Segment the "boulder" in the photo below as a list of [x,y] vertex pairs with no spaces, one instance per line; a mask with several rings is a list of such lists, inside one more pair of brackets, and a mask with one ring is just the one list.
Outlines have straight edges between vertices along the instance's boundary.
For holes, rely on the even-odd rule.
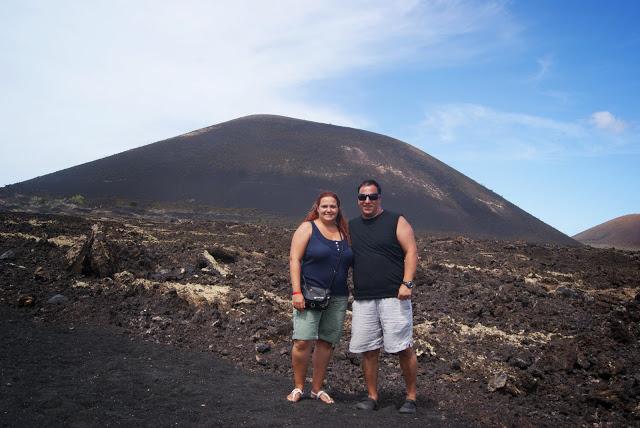
[[132,282],[135,278],[135,276],[131,273],[130,272],[125,270],[126,271],[119,272],[114,274],[114,279],[118,282],[122,284],[128,284]]
[[33,306],[35,302],[35,298],[33,296],[29,295],[23,295],[18,298],[18,302],[17,302],[19,307],[28,307]]
[[114,261],[109,252],[105,236],[98,224],[94,224],[89,235],[85,240],[78,243],[71,247],[66,253],[67,265],[67,269],[76,273],[80,273],[94,275],[98,277],[105,277],[114,274]]
[[45,270],[42,266],[38,266],[35,270],[33,276],[34,274],[34,279],[35,279],[40,282],[48,282],[50,281],[50,277],[49,272]]
[[16,254],[14,250],[10,249],[0,254],[0,260],[9,260],[14,259]]
[[232,276],[232,274],[228,268],[217,262],[215,258],[206,250],[204,250],[200,258],[200,263],[219,273],[224,278]]
[[47,302],[48,304],[59,305],[65,304],[69,302],[68,298],[61,294],[57,294],[48,299]]
[[271,346],[269,344],[265,343],[259,343],[255,345],[256,352],[260,353],[262,354],[270,351],[271,350]]
[[504,388],[506,384],[508,379],[508,375],[504,372],[500,372],[490,379],[488,383],[488,387],[487,388],[489,392],[493,392],[499,389],[500,389]]

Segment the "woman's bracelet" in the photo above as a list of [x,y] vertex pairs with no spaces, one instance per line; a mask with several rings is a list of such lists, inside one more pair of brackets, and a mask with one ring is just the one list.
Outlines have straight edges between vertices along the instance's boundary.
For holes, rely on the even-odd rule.
[[299,291],[295,291],[291,294],[294,295],[301,294],[303,293]]

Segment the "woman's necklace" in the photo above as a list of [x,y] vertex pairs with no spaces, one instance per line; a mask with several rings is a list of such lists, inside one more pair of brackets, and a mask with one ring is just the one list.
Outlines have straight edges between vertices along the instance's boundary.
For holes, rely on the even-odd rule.
[[320,220],[318,226],[320,226],[322,235],[326,237],[331,240],[337,241],[341,240],[341,236],[338,228],[336,224],[331,222],[330,226],[333,226],[333,231],[328,225],[321,221]]

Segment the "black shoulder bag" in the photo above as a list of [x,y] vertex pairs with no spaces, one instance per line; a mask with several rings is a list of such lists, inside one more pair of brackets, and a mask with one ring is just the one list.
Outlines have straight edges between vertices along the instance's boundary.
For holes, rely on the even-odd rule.
[[342,242],[340,242],[338,250],[338,261],[336,266],[333,270],[331,280],[328,288],[307,284],[303,274],[302,277],[303,283],[301,289],[305,302],[305,309],[324,310],[329,306],[331,295],[331,288],[333,285],[338,268],[341,260],[342,250]]

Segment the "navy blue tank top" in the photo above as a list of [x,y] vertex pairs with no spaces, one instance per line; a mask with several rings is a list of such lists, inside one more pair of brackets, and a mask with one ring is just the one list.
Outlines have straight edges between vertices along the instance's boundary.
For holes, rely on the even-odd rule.
[[347,278],[349,269],[353,262],[353,253],[346,239],[338,241],[330,240],[324,237],[313,221],[311,221],[312,227],[312,234],[305,250],[302,262],[302,274],[308,284],[328,288],[330,285],[333,274],[333,270],[337,267],[337,269],[331,290],[332,295],[339,296],[348,296]]

